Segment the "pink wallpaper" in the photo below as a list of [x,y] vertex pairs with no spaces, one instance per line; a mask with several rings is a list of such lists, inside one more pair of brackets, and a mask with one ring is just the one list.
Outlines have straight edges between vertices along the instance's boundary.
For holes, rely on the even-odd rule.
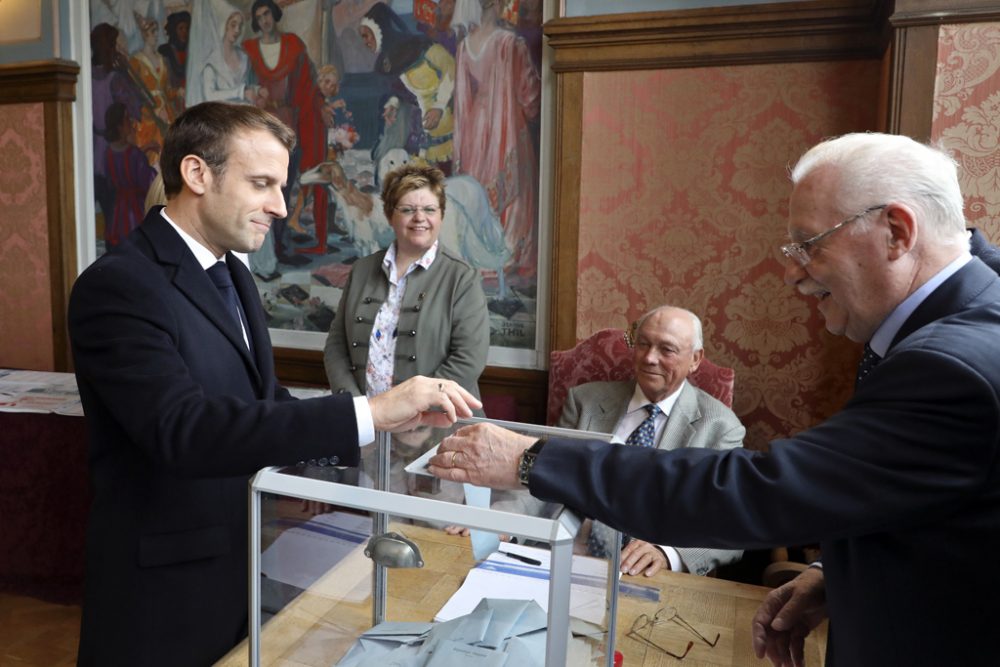
[[826,136],[876,128],[880,63],[864,62],[784,64],[586,74],[585,78],[577,335],[579,340],[604,327],[622,327],[655,304],[669,303],[690,308],[704,319],[706,353],[714,362],[736,369],[734,409],[748,428],[747,447],[762,448],[771,439],[806,429],[837,409],[849,395],[859,351],[855,344],[828,336],[812,303],[783,284],[779,246],[785,238],[788,189],[787,168],[804,150]]
[[51,308],[44,144],[44,113],[42,103],[0,105],[0,231],[0,318],[0,366],[52,371],[54,363]]
[[944,26],[940,28],[931,137],[953,152],[961,167],[960,181],[966,200],[966,215],[970,225],[979,227],[995,243],[1000,241],[1000,23],[974,23],[962,25]]

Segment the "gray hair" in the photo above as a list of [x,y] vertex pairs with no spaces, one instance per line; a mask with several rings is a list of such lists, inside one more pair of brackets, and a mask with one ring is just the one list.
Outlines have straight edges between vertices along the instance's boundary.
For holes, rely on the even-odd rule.
[[[921,229],[931,241],[944,246],[956,245],[966,240],[963,196],[958,182],[958,166],[955,160],[941,148],[920,143],[906,136],[875,133],[853,133],[824,141],[807,151],[792,169],[790,174],[792,183],[797,184],[816,169],[826,167],[835,169],[838,176],[839,199],[845,207],[839,214],[851,215],[871,206],[892,203],[903,203],[914,210]],[[854,228],[856,232],[863,231],[869,222],[862,217]]]
[[685,313],[691,318],[692,324],[692,349],[696,352],[703,349],[703,331],[702,324],[699,317],[691,311],[683,308],[669,305],[661,305],[645,313],[636,321],[635,328],[636,333],[648,318],[657,313],[664,310],[676,310]]

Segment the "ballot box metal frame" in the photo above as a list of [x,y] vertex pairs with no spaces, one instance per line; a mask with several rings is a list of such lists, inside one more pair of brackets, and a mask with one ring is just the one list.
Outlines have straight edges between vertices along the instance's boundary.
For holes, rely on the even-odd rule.
[[[373,535],[387,531],[389,516],[444,524],[461,525],[471,529],[518,536],[551,546],[545,665],[550,666],[565,665],[569,632],[570,592],[574,541],[581,526],[581,520],[570,508],[562,507],[551,519],[456,503],[451,501],[407,495],[387,490],[390,450],[390,433],[376,433],[379,488],[368,488],[295,474],[282,467],[271,467],[260,470],[250,481],[249,514],[249,666],[259,667],[261,663],[261,592],[262,496],[269,493],[329,504],[371,513],[373,517]],[[621,534],[617,535],[619,549],[612,549],[606,595],[606,667],[612,667],[616,624]],[[493,423],[527,435],[594,439],[608,441],[609,435],[560,428],[476,418],[460,420],[456,426],[484,422]],[[372,626],[386,620],[387,568],[374,562]]]

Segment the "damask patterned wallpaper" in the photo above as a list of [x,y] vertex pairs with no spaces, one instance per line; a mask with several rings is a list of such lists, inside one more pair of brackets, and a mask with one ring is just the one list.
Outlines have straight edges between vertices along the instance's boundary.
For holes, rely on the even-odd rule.
[[820,421],[841,406],[850,393],[860,349],[854,343],[827,335],[813,303],[785,285],[779,245],[786,239],[788,169],[803,151],[826,136],[876,128],[880,63],[866,62],[783,64],[587,74],[585,79],[577,333],[579,340],[604,327],[622,327],[651,307],[667,302],[698,312],[704,321],[706,354],[716,363],[733,367],[736,373],[734,410],[748,428],[747,447],[762,448],[772,439],[795,433]]
[[54,366],[51,306],[44,147],[43,104],[0,105],[0,262],[0,367],[28,368],[38,370],[52,370]]
[[966,216],[970,225],[979,227],[995,243],[1000,241],[1000,23],[975,23],[955,26],[941,26],[939,40],[931,136],[951,151],[961,165],[960,181],[966,201]]

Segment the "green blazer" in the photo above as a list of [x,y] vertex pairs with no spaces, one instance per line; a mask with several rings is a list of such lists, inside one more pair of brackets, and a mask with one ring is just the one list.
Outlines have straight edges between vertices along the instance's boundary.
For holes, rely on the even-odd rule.
[[[479,273],[451,250],[440,244],[437,256],[429,269],[418,268],[408,277],[398,324],[393,379],[395,385],[417,374],[454,380],[478,397],[478,379],[486,364],[489,345],[488,311]],[[387,251],[383,250],[358,260],[352,268],[324,348],[324,364],[332,391],[364,395],[366,390],[366,368],[370,338],[376,314],[388,296],[389,280],[382,263]]]

